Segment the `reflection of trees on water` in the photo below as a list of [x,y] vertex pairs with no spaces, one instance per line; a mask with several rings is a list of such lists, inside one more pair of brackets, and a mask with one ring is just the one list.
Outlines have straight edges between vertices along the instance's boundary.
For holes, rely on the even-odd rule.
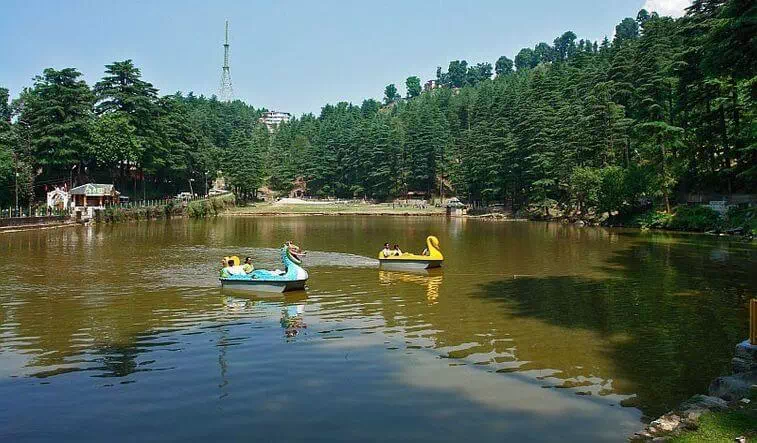
[[[480,284],[474,274],[462,279],[447,268],[446,280],[436,304],[427,304],[427,289],[420,282],[422,277],[379,271],[381,285],[375,296],[343,294],[331,310],[342,310],[359,305],[360,317],[382,316],[388,333],[400,333],[407,345],[433,348],[444,356],[502,372],[534,370],[545,371],[564,381],[561,387],[575,387],[601,395],[611,394],[636,395],[639,406],[648,416],[662,413],[689,396],[705,390],[710,380],[728,368],[734,344],[747,334],[746,303],[757,286],[757,277],[752,268],[757,258],[754,248],[731,248],[729,254],[710,254],[723,248],[718,244],[645,239],[625,249],[608,250],[597,268],[586,272],[592,277],[539,275],[502,277]],[[612,233],[605,239],[616,242],[623,234]],[[546,225],[561,234],[566,231]]]
[[[67,372],[81,368],[88,369],[102,359],[102,369],[114,374],[128,373],[131,367],[129,361],[154,346],[163,346],[170,343],[153,341],[159,336],[148,331],[173,330],[196,325],[198,319],[212,320],[219,316],[218,297],[184,297],[180,290],[161,291],[159,295],[147,293],[127,295],[100,296],[96,304],[91,297],[76,296],[67,292],[38,294],[23,298],[35,301],[15,304],[10,309],[15,322],[8,334],[0,340],[0,346],[14,352],[25,354],[28,358],[26,366],[32,368],[61,368],[56,370]],[[94,348],[95,362],[83,361]],[[183,323],[186,316],[195,319]]]
[[[343,280],[313,274],[319,285],[317,293],[329,295],[329,303],[320,306],[319,320],[354,320],[375,327],[378,322],[387,335],[398,334],[410,345],[433,348],[433,352],[492,370],[556,370],[560,379],[592,384],[617,393],[637,394],[642,408],[650,416],[691,393],[704,391],[707,382],[727,366],[734,343],[744,338],[746,325],[744,303],[757,286],[754,250],[703,241],[679,236],[649,236],[552,224],[490,223],[467,220],[465,229],[442,244],[447,260],[439,276],[400,276],[371,269],[351,269],[346,279],[354,278],[354,289],[346,288]],[[276,321],[284,304],[305,304],[286,296],[283,301],[263,302],[247,295],[237,309],[221,302],[214,288],[150,287],[149,267],[166,258],[166,246],[206,244],[211,237],[214,248],[231,245],[276,247],[286,238],[306,238],[311,249],[374,253],[377,246],[365,242],[370,236],[397,238],[403,245],[419,241],[436,221],[410,221],[410,226],[380,219],[342,219],[321,223],[302,217],[258,223],[235,219],[200,222],[178,221],[96,228],[94,246],[87,246],[88,230],[53,231],[0,239],[13,253],[12,261],[0,261],[11,276],[0,284],[1,349],[28,357],[29,372],[44,370],[62,372],[94,368],[108,374],[128,374],[140,370],[139,355],[147,350],[145,331],[181,331],[205,322],[222,323],[228,319],[247,317],[270,308],[265,316]],[[221,386],[226,376],[226,338],[218,338]],[[106,350],[92,361],[83,361],[93,350]]]
[[[660,415],[691,395],[705,390],[710,380],[728,369],[733,345],[745,337],[747,325],[745,304],[757,282],[748,270],[755,261],[754,251],[748,252],[739,260],[719,264],[711,262],[708,249],[696,250],[679,245],[646,243],[618,252],[608,265],[616,272],[614,277],[600,280],[577,277],[531,277],[502,280],[482,285],[478,297],[487,302],[495,302],[510,315],[520,319],[533,319],[558,328],[554,337],[545,337],[556,353],[577,335],[589,333],[603,338],[600,349],[584,348],[583,353],[600,352],[612,365],[610,369],[596,368],[598,375],[615,378],[613,385],[615,392],[637,395],[640,408],[649,415]],[[540,359],[516,340],[518,358],[533,360],[535,365],[541,364]]]
[[96,360],[103,365],[92,369],[100,372],[95,376],[102,377],[124,377],[137,371],[139,366],[137,359],[140,354],[140,350],[135,347],[125,346],[112,346],[100,349],[95,354]]
[[305,306],[301,304],[297,305],[289,305],[282,307],[280,323],[284,329],[284,333],[287,338],[292,338],[299,334],[299,332],[307,327],[303,319]]

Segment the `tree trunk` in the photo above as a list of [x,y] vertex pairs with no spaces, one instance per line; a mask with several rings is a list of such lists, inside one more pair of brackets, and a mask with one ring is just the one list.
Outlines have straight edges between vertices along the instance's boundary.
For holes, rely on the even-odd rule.
[[666,160],[667,153],[665,143],[661,141],[662,155],[662,163],[661,161],[662,169],[662,174],[664,182],[662,188],[665,207],[666,214],[671,212],[669,194],[667,184],[668,180],[667,173],[667,158]]
[[719,109],[719,113],[723,147],[724,160],[726,172],[728,191],[729,197],[732,192],[732,181],[731,160],[730,143],[728,138],[726,121],[725,118],[725,111],[723,105],[721,104]]

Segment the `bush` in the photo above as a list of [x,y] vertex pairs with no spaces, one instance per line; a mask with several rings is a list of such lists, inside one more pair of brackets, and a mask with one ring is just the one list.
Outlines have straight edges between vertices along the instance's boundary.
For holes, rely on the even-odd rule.
[[201,200],[203,201],[193,201],[188,203],[187,208],[187,214],[192,218],[203,218],[207,216],[212,205],[208,205],[207,201]]
[[720,216],[717,212],[706,206],[678,206],[672,214],[654,211],[643,214],[635,218],[633,224],[643,229],[665,229],[681,231],[688,231],[703,232],[707,230],[720,228],[721,222]]
[[726,213],[724,226],[728,229],[732,229],[743,228],[745,234],[751,234],[757,236],[757,207],[748,207],[746,208],[732,208]]
[[679,206],[675,211],[668,228],[674,230],[703,232],[707,230],[718,228],[721,222],[719,213],[706,206]]
[[663,212],[651,211],[635,217],[630,225],[645,229],[666,229],[672,217],[672,214],[668,214]]
[[175,201],[171,201],[164,205],[143,207],[124,209],[117,207],[109,207],[101,211],[97,211],[96,216],[96,222],[115,223],[127,220],[146,220],[166,218],[187,215],[193,218],[202,218],[216,215],[222,212],[227,208],[235,205],[236,201],[233,195],[230,194],[207,200],[189,202],[185,209],[182,205]]

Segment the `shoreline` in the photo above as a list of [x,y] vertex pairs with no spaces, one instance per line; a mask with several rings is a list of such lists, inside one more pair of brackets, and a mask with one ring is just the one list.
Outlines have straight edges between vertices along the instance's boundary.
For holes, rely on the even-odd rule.
[[[97,224],[118,224],[129,221],[138,221],[163,220],[175,218],[193,218],[238,217],[242,218],[259,217],[293,217],[304,216],[308,217],[317,216],[330,217],[347,216],[370,217],[404,217],[417,218],[421,217],[481,220],[493,222],[538,222],[555,223],[580,227],[632,230],[640,232],[649,232],[665,234],[678,234],[701,235],[713,238],[736,239],[741,240],[748,244],[757,243],[757,238],[749,238],[735,234],[723,233],[714,233],[686,230],[677,230],[654,228],[645,228],[633,226],[611,226],[581,221],[572,221],[567,218],[535,219],[510,217],[499,213],[492,213],[473,215],[449,215],[435,207],[428,209],[412,211],[404,211],[393,208],[375,208],[380,210],[374,211],[367,211],[363,210],[353,211],[340,208],[334,211],[322,210],[296,210],[303,206],[297,205],[274,210],[249,211],[244,209],[255,207],[234,207],[211,214],[204,213],[200,216],[194,216],[185,208],[178,207],[179,213],[169,215],[165,214],[158,216],[129,216],[103,220],[94,219],[90,222]],[[38,230],[52,229],[83,224],[69,219],[63,223],[0,227],[0,234]],[[126,210],[131,213],[137,210]]]
[[[218,215],[224,217],[255,217],[259,216],[268,217],[314,216],[381,216],[404,217],[445,217],[446,213],[401,213],[379,212],[343,212],[305,211],[301,212],[281,211],[251,212],[238,212],[228,211]],[[452,218],[467,218],[458,216]]]
[[52,223],[17,226],[0,227],[0,234],[21,232],[54,229],[66,227],[70,227],[83,225],[74,221],[65,221],[67,222],[58,223],[50,224]]

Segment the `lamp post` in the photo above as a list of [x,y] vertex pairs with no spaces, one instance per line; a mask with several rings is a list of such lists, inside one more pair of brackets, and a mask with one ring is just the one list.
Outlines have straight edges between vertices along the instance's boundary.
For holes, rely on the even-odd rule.
[[73,170],[79,165],[73,165],[70,171],[70,172],[69,193],[73,186]]
[[17,170],[15,173],[15,205],[16,213],[18,213],[18,180],[19,174]]

